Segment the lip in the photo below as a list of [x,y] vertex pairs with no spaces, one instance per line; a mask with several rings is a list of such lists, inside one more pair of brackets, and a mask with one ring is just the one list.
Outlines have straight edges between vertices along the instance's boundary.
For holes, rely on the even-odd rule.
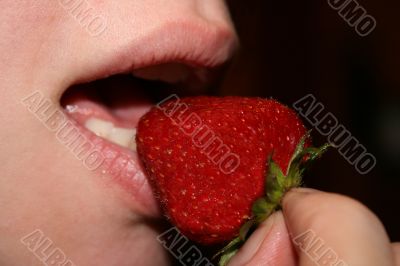
[[[178,23],[169,23],[124,47],[113,51],[110,56],[101,57],[101,60],[93,62],[84,73],[79,73],[69,80],[69,84],[59,96],[60,101],[64,92],[70,87],[74,85],[106,78],[118,74],[133,73],[135,70],[166,63],[180,63],[195,69],[205,70],[207,74],[202,76],[200,82],[206,84],[212,77],[213,69],[216,69],[230,58],[237,45],[237,39],[233,30],[227,27],[213,26],[206,27],[195,23],[182,22]],[[96,135],[83,126],[86,120],[94,117],[106,120],[123,127],[136,128],[140,116],[152,107],[148,104],[144,105],[135,118],[128,122],[112,116],[97,106],[90,106],[89,102],[76,108],[65,108],[64,111],[71,120],[75,121],[80,132],[89,139],[104,156],[104,161],[96,171],[97,175],[108,184],[116,184],[124,191],[123,195],[129,207],[136,213],[144,216],[159,217],[161,213],[137,153],[134,151],[112,143]],[[188,37],[187,30],[193,31]]]
[[138,214],[151,217],[157,217],[161,215],[161,213],[157,203],[153,195],[152,190],[136,152],[112,143],[103,138],[99,137],[82,126],[77,117],[67,112],[65,113],[76,122],[76,127],[87,139],[90,142],[95,146],[95,150],[99,151],[104,159],[99,167],[95,169],[96,175],[108,186],[117,183],[125,192],[122,198],[124,199],[129,209]]
[[[137,39],[128,41],[120,47],[109,51],[97,60],[86,66],[85,72],[74,73],[74,78],[65,77],[65,81],[69,86],[76,84],[97,80],[118,74],[127,74],[132,73],[136,70],[147,67],[167,63],[179,63],[199,69],[205,70],[212,76],[212,72],[207,69],[215,69],[229,60],[237,49],[239,44],[238,38],[235,32],[230,25],[216,25],[200,23],[196,21],[189,20],[187,21],[173,21],[166,23]],[[205,77],[205,80],[210,79],[210,77]]]

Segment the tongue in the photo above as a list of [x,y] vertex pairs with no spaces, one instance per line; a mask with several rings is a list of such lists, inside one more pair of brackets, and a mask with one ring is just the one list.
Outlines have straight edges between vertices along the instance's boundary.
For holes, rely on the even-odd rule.
[[111,78],[86,84],[79,85],[69,88],[62,98],[61,103],[70,116],[79,123],[84,124],[90,118],[97,118],[111,122],[116,126],[124,128],[135,128],[140,118],[151,108],[152,104],[150,100],[143,91],[143,87],[140,82],[131,77],[121,76],[117,76]]

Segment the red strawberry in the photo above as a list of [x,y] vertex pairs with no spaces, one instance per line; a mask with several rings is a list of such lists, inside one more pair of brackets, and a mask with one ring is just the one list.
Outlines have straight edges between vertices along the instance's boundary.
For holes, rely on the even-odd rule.
[[[155,107],[140,119],[137,132],[137,149],[158,197],[167,215],[173,224],[177,226],[184,235],[193,240],[203,244],[214,244],[228,241],[238,235],[241,227],[260,209],[265,212],[265,202],[263,201],[251,210],[254,203],[265,196],[265,177],[269,168],[267,163],[269,156],[273,154],[272,159],[285,174],[296,148],[306,134],[306,130],[301,121],[292,110],[276,101],[257,98],[223,97],[193,97],[180,100],[175,96]],[[274,166],[272,179],[281,178],[279,168]],[[271,184],[273,190],[277,184]]]

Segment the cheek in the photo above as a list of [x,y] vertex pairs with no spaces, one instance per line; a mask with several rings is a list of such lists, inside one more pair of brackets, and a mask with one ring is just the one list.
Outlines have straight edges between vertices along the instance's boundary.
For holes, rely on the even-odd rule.
[[[40,50],[47,50],[47,40],[53,36],[55,32],[59,32],[68,21],[62,9],[58,6],[57,1],[46,1],[42,0],[36,1],[23,1],[2,0],[0,3],[0,16],[1,20],[0,29],[0,35],[2,39],[0,43],[0,71],[4,76],[5,71],[20,71],[23,67],[33,63],[34,58]],[[16,78],[15,73],[11,72],[7,81],[9,81],[11,77]],[[8,65],[1,64],[6,61]],[[35,62],[35,67],[38,65]],[[32,72],[32,67],[29,72]]]

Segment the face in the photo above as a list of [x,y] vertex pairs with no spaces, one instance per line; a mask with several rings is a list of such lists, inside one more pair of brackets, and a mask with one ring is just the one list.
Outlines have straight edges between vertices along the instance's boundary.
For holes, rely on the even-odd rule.
[[236,36],[224,2],[220,0],[137,0],[133,1],[67,0],[46,1],[30,0],[3,0],[0,4],[1,25],[0,57],[1,103],[0,121],[3,125],[0,134],[0,173],[0,255],[0,265],[42,265],[41,260],[51,265],[91,265],[167,265],[167,253],[157,241],[161,214],[135,150],[135,127],[141,115],[151,107],[151,101],[143,95],[152,90],[152,85],[131,76],[180,84],[184,88],[198,88],[203,86],[216,68],[228,60],[236,46]]

